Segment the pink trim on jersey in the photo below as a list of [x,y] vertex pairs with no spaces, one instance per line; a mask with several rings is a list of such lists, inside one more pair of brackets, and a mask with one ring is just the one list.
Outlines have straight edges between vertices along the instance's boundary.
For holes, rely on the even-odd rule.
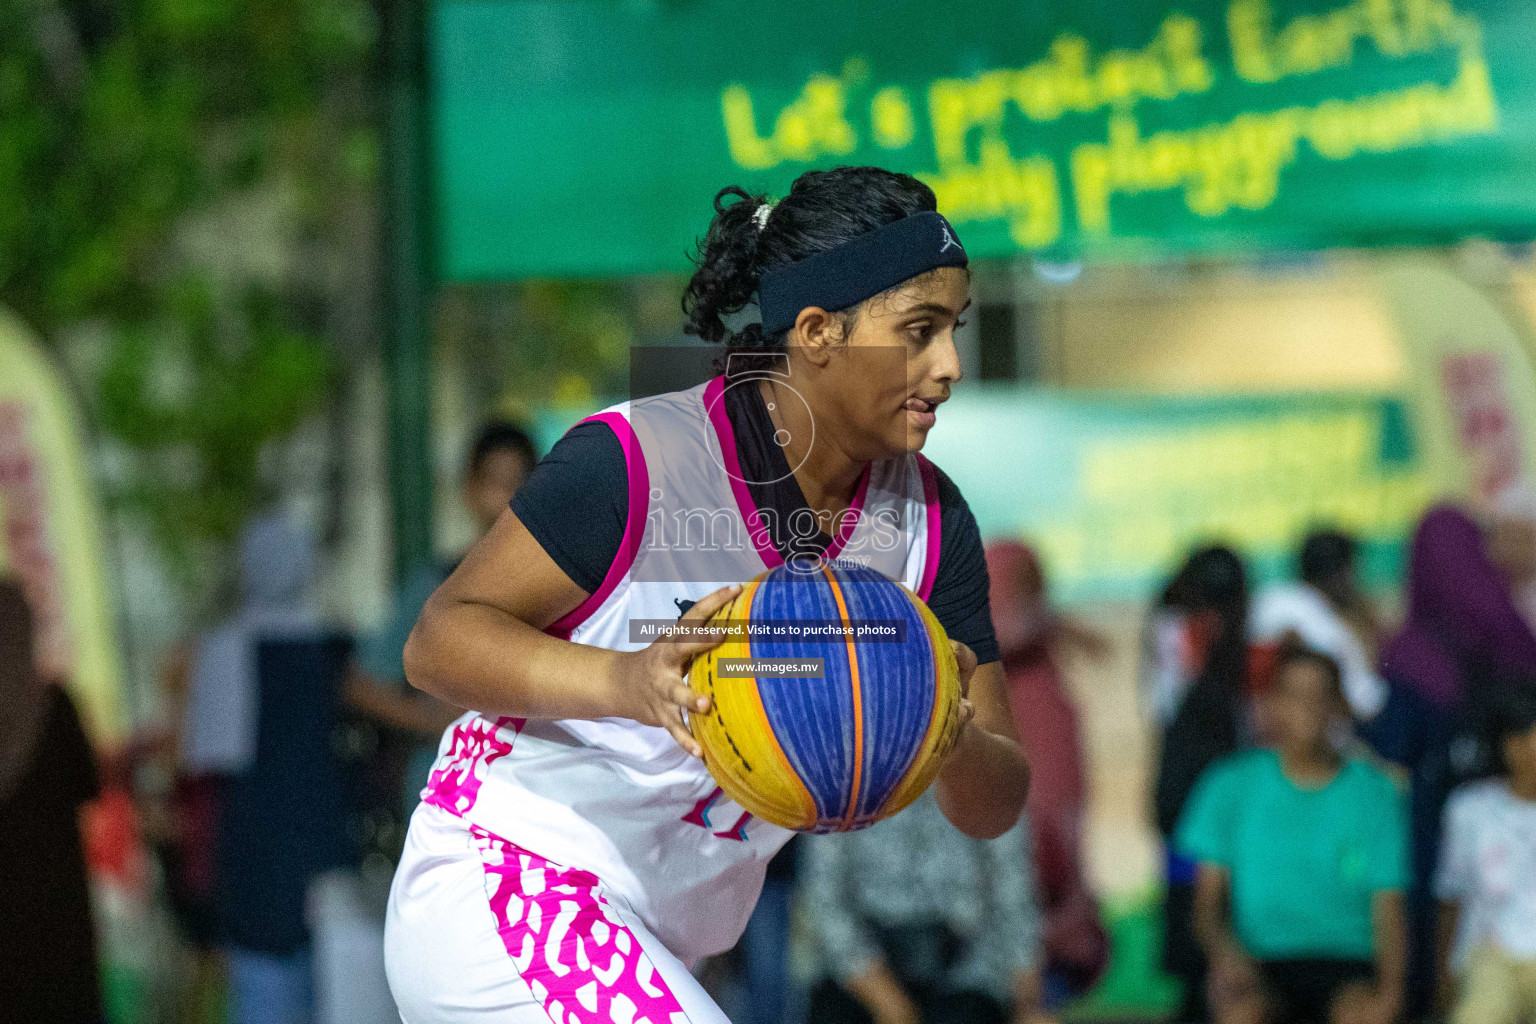
[[632,931],[611,908],[596,874],[555,864],[475,825],[469,830],[484,867],[486,892],[504,948],[518,973],[553,1023],[687,1024],[688,1017]]
[[701,398],[716,432],[729,481],[740,514],[748,530],[748,534],[766,567],[772,569],[782,564],[782,557],[775,547],[744,479],[738,455],[735,435],[724,404],[725,376],[712,378],[706,385]]
[[[494,721],[483,716],[477,716],[466,722],[455,723],[452,727],[449,749],[439,767],[435,766],[421,795],[423,802],[437,807],[461,817],[475,805],[482,784],[489,772],[491,763],[511,752],[516,737],[525,725],[526,719],[502,717]],[[512,728],[512,741],[500,738],[501,729]]]
[[926,507],[925,538],[926,546],[924,568],[917,594],[925,601],[929,600],[936,579],[941,545],[942,529],[942,520],[936,469],[932,463],[920,453],[916,457],[921,477]]
[[839,530],[826,549],[824,556],[828,560],[836,558],[854,532],[862,516],[862,511],[866,498],[871,476],[871,466],[866,463],[856,493],[847,513],[842,516]]
[[[739,459],[736,438],[723,401],[725,378],[719,375],[706,384],[702,399],[717,435],[730,484],[740,514],[748,529],[749,535],[766,567],[771,569],[783,564],[783,557],[775,547],[744,478]],[[861,519],[871,476],[871,465],[865,465],[852,503],[846,513],[841,516],[839,528],[822,557],[829,559],[835,558],[851,537]]]
[[545,631],[564,640],[606,601],[632,567],[642,543],[649,505],[650,487],[647,467],[642,449],[631,424],[623,415],[615,412],[606,412],[589,417],[581,422],[603,422],[610,426],[621,443],[626,461],[628,484],[628,509],[625,533],[618,552],[599,588],[574,609],[549,627]]

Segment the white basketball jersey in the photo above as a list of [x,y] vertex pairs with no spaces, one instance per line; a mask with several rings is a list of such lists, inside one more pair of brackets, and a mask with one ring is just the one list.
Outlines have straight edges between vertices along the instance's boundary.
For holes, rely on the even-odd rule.
[[[724,796],[701,762],[684,752],[664,729],[614,717],[595,721],[494,719],[468,712],[446,732],[423,799],[553,861],[590,871],[628,902],[649,928],[685,963],[730,948],[737,940],[760,893],[765,864],[793,833],[753,817]],[[714,379],[699,387],[617,405],[591,418],[611,425],[623,445],[628,467],[629,515],[624,542],[600,589],[548,631],[580,643],[626,652],[648,645],[632,634],[631,620],[675,620],[686,606],[726,584],[745,582],[782,562],[744,480],[722,394],[729,387],[758,387],[757,380]],[[828,555],[870,565],[928,598],[937,566],[940,527],[935,470],[919,455],[872,463]]]

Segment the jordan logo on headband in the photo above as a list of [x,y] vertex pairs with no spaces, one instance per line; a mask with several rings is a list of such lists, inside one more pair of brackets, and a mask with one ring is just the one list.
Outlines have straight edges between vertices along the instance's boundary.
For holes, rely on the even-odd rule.
[[942,225],[943,237],[942,235],[943,244],[939,251],[940,255],[952,247],[964,251],[958,242],[954,237],[948,225]]

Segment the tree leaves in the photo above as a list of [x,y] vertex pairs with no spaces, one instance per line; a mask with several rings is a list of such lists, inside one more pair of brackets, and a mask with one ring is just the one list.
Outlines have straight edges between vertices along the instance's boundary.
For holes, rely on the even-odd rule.
[[[371,135],[365,104],[351,131],[336,133],[326,115],[327,92],[341,85],[360,93],[374,36],[373,11],[367,0],[12,0],[0,3],[0,303],[11,307],[56,346],[81,322],[105,324],[108,349],[93,380],[78,381],[97,426],[128,450],[127,469],[114,483],[114,500],[148,524],[169,561],[191,580],[203,555],[231,542],[263,496],[262,453],[322,405],[330,373],[326,349],[305,315],[304,282],[232,280],[177,253],[180,226],[269,181],[280,181],[300,195],[323,195],[336,168],[371,170],[357,158]],[[324,219],[327,203],[308,204],[311,219]],[[351,174],[348,187],[372,186]],[[322,227],[301,225],[311,238]]]

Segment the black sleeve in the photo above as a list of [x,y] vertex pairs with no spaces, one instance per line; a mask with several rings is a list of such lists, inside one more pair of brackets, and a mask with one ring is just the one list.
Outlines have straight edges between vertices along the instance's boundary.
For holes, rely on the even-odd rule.
[[628,515],[627,463],[621,444],[610,426],[601,422],[583,422],[569,430],[542,459],[511,501],[512,511],[568,577],[590,595],[599,589],[622,544]]
[[983,547],[975,517],[956,485],[940,470],[936,470],[941,526],[940,554],[934,583],[928,604],[950,637],[971,647],[980,665],[999,660],[1000,654],[991,617],[989,594],[990,584]]

